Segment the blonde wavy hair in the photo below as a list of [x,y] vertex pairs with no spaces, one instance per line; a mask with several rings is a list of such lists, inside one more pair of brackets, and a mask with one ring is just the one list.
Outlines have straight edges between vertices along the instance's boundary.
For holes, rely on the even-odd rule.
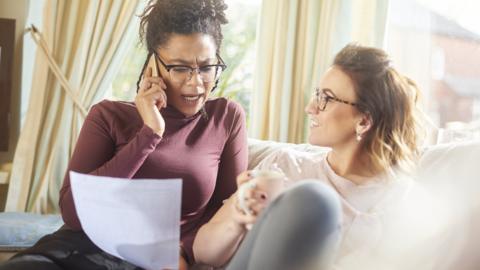
[[358,106],[357,107],[360,111],[369,115],[372,120],[372,126],[366,133],[361,143],[363,148],[367,153],[373,168],[379,172],[395,173],[399,170],[403,172],[411,172],[419,156],[419,144],[426,134],[423,128],[425,116],[419,106],[420,92],[415,82],[407,77],[400,74],[391,66],[391,62],[387,54],[381,49],[361,46],[356,44],[349,44],[336,55],[333,66],[338,67],[350,77],[354,83]]

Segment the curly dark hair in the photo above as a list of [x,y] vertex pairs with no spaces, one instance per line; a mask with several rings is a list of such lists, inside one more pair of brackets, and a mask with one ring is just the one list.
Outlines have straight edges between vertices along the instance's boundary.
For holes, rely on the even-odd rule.
[[217,49],[217,53],[219,53],[220,48],[223,37],[221,26],[228,22],[225,15],[225,11],[227,7],[223,0],[150,0],[143,12],[139,17],[141,18],[139,33],[141,42],[146,45],[148,52],[147,58],[143,66],[137,85],[137,91],[138,91],[141,78],[150,57],[159,46],[161,46],[167,42],[171,34],[184,34],[203,33],[209,35],[214,39]]

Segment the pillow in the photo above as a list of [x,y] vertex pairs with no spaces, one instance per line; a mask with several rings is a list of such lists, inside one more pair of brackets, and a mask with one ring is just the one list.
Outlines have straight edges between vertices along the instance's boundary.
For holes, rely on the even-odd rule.
[[462,201],[469,199],[473,199],[472,203],[477,203],[478,188],[480,187],[480,140],[473,140],[475,141],[457,142],[426,147],[419,162],[418,175],[419,180],[432,188],[443,192],[447,192],[450,196],[454,196]]
[[426,148],[420,160],[418,172],[418,179],[439,201],[443,208],[451,213],[451,231],[444,236],[450,240],[445,242],[438,255],[437,269],[477,269],[480,262],[476,253],[480,248],[480,207],[480,139],[471,141],[450,143],[437,145]]

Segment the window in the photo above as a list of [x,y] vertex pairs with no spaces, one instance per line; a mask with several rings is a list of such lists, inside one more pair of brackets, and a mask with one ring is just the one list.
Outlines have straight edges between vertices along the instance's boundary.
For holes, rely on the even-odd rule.
[[260,0],[225,0],[229,7],[227,10],[227,16],[229,23],[223,28],[224,38],[222,49],[222,55],[228,67],[223,74],[219,87],[213,95],[227,97],[237,101],[242,105],[246,112],[248,120],[251,91],[253,87],[253,71],[255,56],[255,51],[256,31],[258,15],[260,7]]
[[[211,94],[214,96],[222,96],[235,100],[240,103],[248,114],[250,102],[250,95],[253,84],[253,68],[255,56],[255,46],[257,19],[260,6],[260,0],[225,0],[228,6],[227,15],[229,22],[223,29],[224,38],[222,48],[221,55],[228,67],[222,74],[218,88]],[[122,66],[112,83],[110,91],[107,91],[107,98],[118,100],[122,100],[129,101],[133,100],[136,94],[136,82],[145,59],[147,52],[138,42],[138,34],[131,41],[131,44]]]
[[111,89],[106,94],[108,99],[127,101],[133,101],[136,94],[136,84],[145,60],[147,53],[146,49],[138,42],[138,34],[133,36],[133,38],[130,42],[131,44],[128,50],[123,64],[119,71],[112,81]]
[[438,127],[447,128],[463,123],[480,122],[480,24],[477,13],[480,8],[480,2],[468,0],[445,0],[441,1],[425,0],[391,0],[386,36],[386,48],[394,60],[394,66],[417,82],[422,90],[427,112]]

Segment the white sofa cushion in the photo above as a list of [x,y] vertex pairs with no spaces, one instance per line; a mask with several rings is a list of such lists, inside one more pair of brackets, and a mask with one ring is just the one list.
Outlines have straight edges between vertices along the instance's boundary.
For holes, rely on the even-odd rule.
[[53,232],[62,226],[63,222],[59,215],[44,215],[29,213],[3,212],[5,213],[0,213],[0,250],[19,250],[31,246],[45,235]]

